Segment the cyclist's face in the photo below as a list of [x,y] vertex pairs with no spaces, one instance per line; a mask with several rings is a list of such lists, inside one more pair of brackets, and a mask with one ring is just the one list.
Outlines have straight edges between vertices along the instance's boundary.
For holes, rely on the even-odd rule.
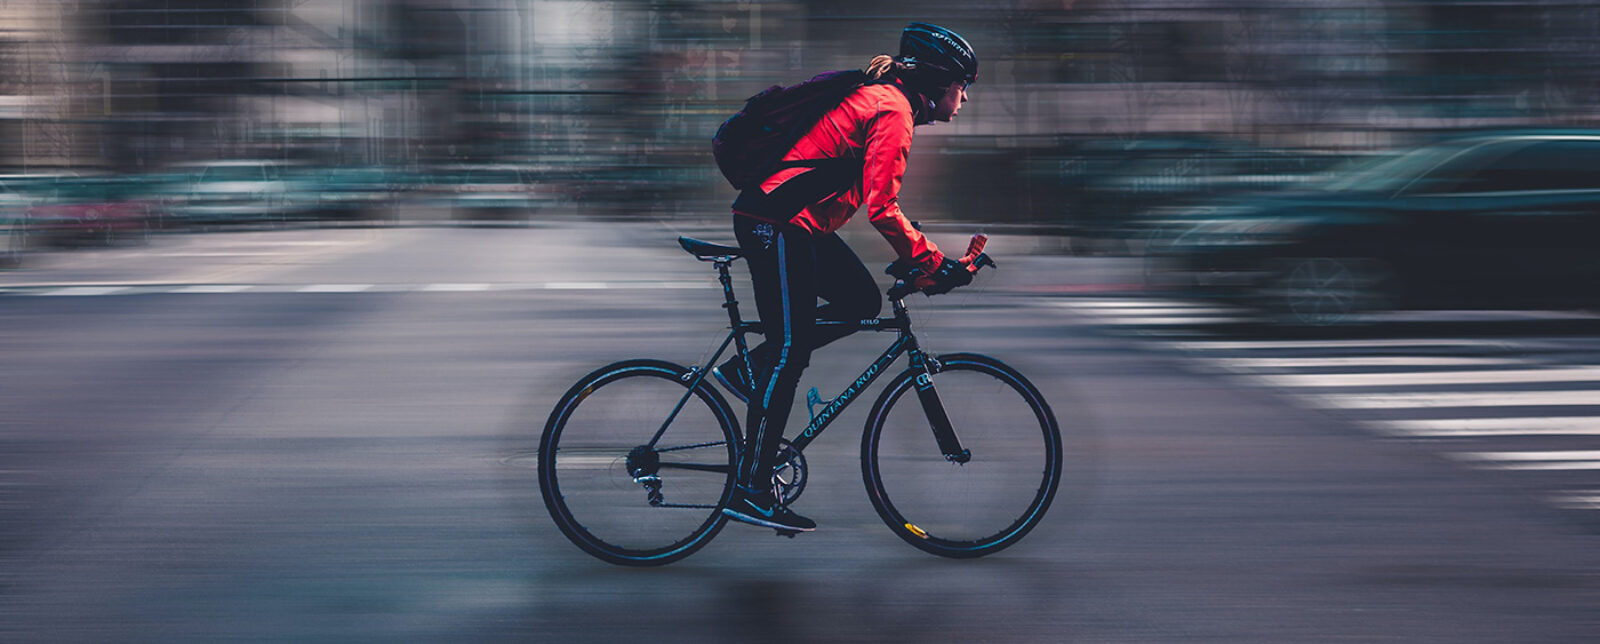
[[962,104],[968,100],[967,92],[968,82],[963,80],[954,82],[948,86],[942,98],[935,103],[933,121],[948,122],[957,114]]

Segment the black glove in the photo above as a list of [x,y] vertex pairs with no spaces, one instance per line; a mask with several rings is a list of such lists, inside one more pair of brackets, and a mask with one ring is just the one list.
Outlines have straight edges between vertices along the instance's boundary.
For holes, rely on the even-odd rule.
[[939,267],[930,277],[933,283],[921,289],[926,295],[934,295],[946,293],[958,287],[967,285],[971,283],[973,276],[966,266],[957,261],[947,257],[941,263]]

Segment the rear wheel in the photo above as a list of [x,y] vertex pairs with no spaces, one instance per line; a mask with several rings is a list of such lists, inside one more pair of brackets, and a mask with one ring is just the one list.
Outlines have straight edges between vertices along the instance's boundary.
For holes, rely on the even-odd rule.
[[[733,487],[738,439],[736,418],[724,399],[703,380],[692,391],[688,387],[695,373],[682,366],[655,360],[633,360],[608,365],[585,376],[561,398],[546,423],[538,455],[540,488],[546,507],[563,535],[586,552],[610,563],[639,566],[663,565],[687,556],[705,545],[726,523],[721,512]],[[651,441],[665,422],[666,426],[658,441]]]
[[888,526],[907,543],[932,554],[955,558],[981,557],[1013,545],[1039,524],[1053,499],[1062,476],[1062,438],[1051,409],[1036,388],[1019,373],[994,358],[972,354],[953,354],[938,357],[941,367],[932,380],[958,438],[971,457],[960,465],[946,458],[937,443],[917,394],[919,370],[906,370],[889,383],[869,416],[862,446],[863,477],[875,509]]

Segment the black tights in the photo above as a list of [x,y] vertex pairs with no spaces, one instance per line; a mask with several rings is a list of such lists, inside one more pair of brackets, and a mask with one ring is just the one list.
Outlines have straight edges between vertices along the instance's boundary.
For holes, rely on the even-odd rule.
[[778,450],[802,372],[809,365],[811,351],[854,331],[843,327],[819,327],[813,323],[818,319],[848,321],[878,317],[883,298],[871,273],[837,234],[814,235],[786,224],[773,224],[734,214],[734,230],[749,267],[757,307],[766,340],[752,351],[753,389],[748,410],[745,442],[738,473],[738,484],[753,490],[768,490]]

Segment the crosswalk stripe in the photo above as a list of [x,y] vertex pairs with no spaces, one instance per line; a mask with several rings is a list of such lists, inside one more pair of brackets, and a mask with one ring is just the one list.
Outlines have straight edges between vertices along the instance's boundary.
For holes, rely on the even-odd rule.
[[1253,380],[1277,387],[1372,387],[1434,385],[1544,383],[1567,382],[1600,382],[1600,368],[1591,367],[1513,370],[1429,371],[1422,372],[1339,374],[1262,374],[1246,376]]
[[1382,393],[1347,395],[1325,394],[1304,396],[1305,400],[1318,407],[1352,409],[1385,409],[1469,407],[1552,406],[1600,406],[1600,392],[1588,391],[1503,391],[1505,392],[1443,393]]
[[1074,299],[1052,303],[1057,306],[1091,318],[1098,324],[1113,326],[1149,327],[1153,326],[1172,327],[1228,323],[1245,321],[1237,309],[1219,308],[1207,303],[1140,299]]
[[[1375,434],[1414,439],[1496,439],[1495,443],[1548,446],[1553,439],[1579,446],[1600,436],[1600,415],[1504,416],[1514,408],[1551,407],[1542,414],[1588,413],[1587,406],[1600,407],[1600,366],[1592,360],[1541,360],[1539,354],[1572,353],[1573,343],[1544,337],[1430,338],[1229,339],[1207,332],[1203,325],[1223,324],[1245,313],[1190,303],[1170,303],[1133,299],[1073,300],[1056,304],[1086,318],[1090,324],[1125,326],[1168,336],[1158,343],[1252,384],[1283,388],[1304,404],[1313,408],[1365,410],[1350,419]],[[1600,470],[1600,450],[1445,453],[1449,457],[1475,468],[1517,472],[1524,476],[1591,476]],[[1546,502],[1556,507],[1578,511],[1600,511],[1600,488],[1551,493]],[[1170,331],[1193,325],[1186,337],[1174,337]],[[1499,414],[1488,418],[1440,417]],[[1514,391],[1540,385],[1540,391]]]
[[1253,369],[1345,367],[1422,367],[1445,366],[1469,366],[1525,364],[1521,361],[1507,358],[1447,356],[1356,356],[1352,357],[1299,357],[1277,358],[1212,358],[1207,361],[1226,367],[1238,369]]
[[1345,340],[1312,340],[1194,341],[1170,342],[1169,346],[1188,351],[1227,351],[1250,350],[1308,349],[1390,348],[1411,347],[1509,347],[1509,342],[1498,340],[1442,339],[1349,339]]
[[1554,496],[1552,500],[1558,506],[1570,509],[1600,510],[1600,492],[1581,492]]
[[1516,462],[1547,461],[1583,461],[1600,460],[1600,450],[1572,450],[1568,451],[1512,451],[1490,452],[1460,452],[1452,455],[1458,458],[1465,460]]
[[1393,435],[1430,438],[1508,436],[1600,436],[1600,417],[1526,417],[1506,418],[1489,418],[1376,420],[1365,423],[1378,431]]
[[1235,309],[1211,308],[1159,307],[1143,307],[1132,306],[1124,308],[1099,308],[1080,312],[1097,317],[1104,317],[1111,314],[1127,318],[1138,317],[1150,317],[1176,315],[1192,316],[1213,315],[1238,315],[1239,311]]
[[1201,309],[1215,309],[1214,305],[1208,303],[1173,300],[1141,299],[1081,299],[1076,298],[1054,302],[1056,305],[1065,308],[1102,309],[1155,308],[1170,310]]
[[1180,326],[1233,323],[1243,322],[1245,318],[1217,317],[1186,317],[1164,316],[1132,317],[1111,317],[1098,315],[1093,318],[1099,322],[1113,325],[1126,326]]
[[1505,462],[1480,464],[1480,466],[1495,469],[1515,471],[1577,471],[1600,470],[1600,461],[1555,461],[1553,462]]
[[1571,451],[1511,452],[1459,452],[1448,455],[1455,459],[1494,469],[1531,471],[1600,470],[1600,451],[1588,450]]

